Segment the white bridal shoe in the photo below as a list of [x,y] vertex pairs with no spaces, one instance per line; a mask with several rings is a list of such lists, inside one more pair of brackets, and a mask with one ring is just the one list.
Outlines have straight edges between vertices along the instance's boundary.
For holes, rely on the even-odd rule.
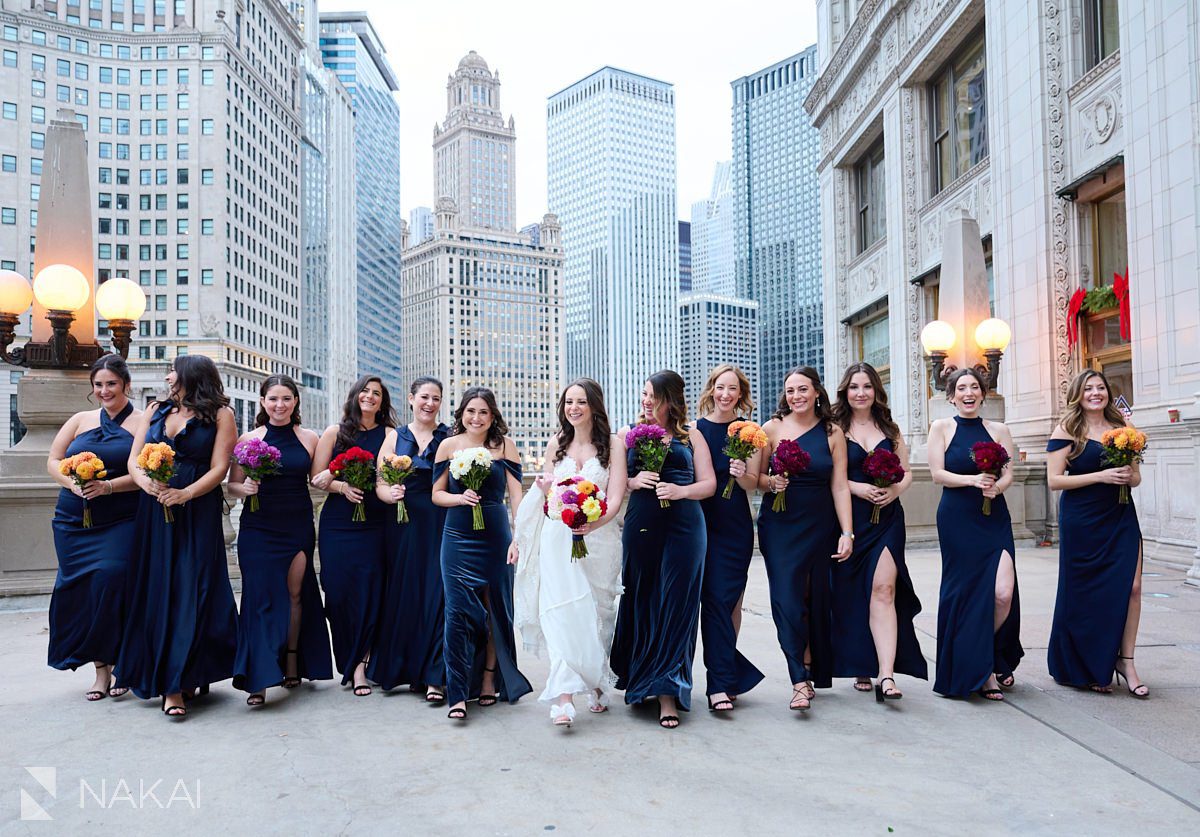
[[589,711],[599,714],[607,711],[610,702],[609,695],[602,692],[598,696],[595,689],[587,693],[587,698]]
[[570,727],[576,716],[576,711],[573,704],[568,703],[564,705],[552,705],[550,712],[550,717],[553,724],[557,726],[561,726]]

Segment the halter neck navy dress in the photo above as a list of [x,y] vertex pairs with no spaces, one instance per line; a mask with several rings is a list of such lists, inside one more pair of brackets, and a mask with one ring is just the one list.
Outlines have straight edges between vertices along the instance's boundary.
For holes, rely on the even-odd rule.
[[432,503],[433,463],[438,447],[448,434],[448,428],[440,423],[434,431],[431,442],[422,451],[408,425],[397,428],[395,454],[411,456],[414,471],[405,481],[405,504],[410,522],[388,527],[386,542],[386,578],[381,619],[374,651],[367,670],[368,678],[387,690],[403,684],[440,686],[445,684],[444,638],[445,602],[440,559],[442,535],[445,527],[446,510]]
[[[1013,557],[1015,573],[1015,549],[1010,515],[1003,494],[991,500],[991,515],[982,514],[983,496],[979,487],[944,487],[937,513],[937,526],[942,562],[942,576],[938,606],[937,655],[934,691],[947,696],[966,696],[983,687],[992,673],[1004,676],[1013,673],[1024,653],[1019,640],[1020,615],[1019,596],[1015,579],[1010,614],[998,630],[994,629],[996,575],[1003,551]],[[975,442],[994,442],[981,418],[953,417],[958,428],[945,453],[945,469],[955,474],[972,475],[979,473],[969,454]]]
[[[675,697],[679,709],[689,711],[692,685],[692,662],[695,654],[707,534],[699,501],[688,499],[671,500],[668,508],[663,509],[653,489],[640,489],[630,493],[622,533],[623,555],[622,578],[624,591],[619,604],[610,663],[618,679],[617,688],[625,690],[625,703],[634,705],[654,696]],[[674,438],[660,475],[661,482],[685,485],[695,482],[693,450]],[[626,452],[630,477],[639,472],[635,450]]]
[[[237,545],[242,581],[237,651],[233,679],[234,687],[254,694],[285,679],[288,651],[295,651],[296,676],[313,680],[332,679],[330,645],[322,602],[313,563],[315,540],[312,503],[308,488],[311,457],[292,425],[282,426],[267,424],[263,441],[281,451],[280,472],[263,479],[258,490],[259,510],[251,512],[243,502]],[[302,553],[305,566],[300,593],[300,625],[295,648],[287,646],[292,610],[287,578],[294,558]]]
[[[132,557],[130,550],[140,490],[101,496],[87,502],[92,514],[92,528],[82,528],[85,500],[65,488],[60,491],[52,526],[59,566],[49,609],[48,665],[57,669],[75,669],[90,662],[112,663],[117,657],[126,615],[127,588]],[[64,458],[88,451],[95,453],[105,464],[109,481],[126,475],[133,436],[121,426],[135,408],[130,402],[112,419],[102,407],[99,412],[100,425],[73,438]]]
[[[785,494],[787,507],[779,513],[772,510],[775,494],[767,491],[762,498],[758,523],[759,541],[768,575],[772,613],[781,647],[786,658],[792,684],[810,680],[818,689],[832,686],[832,660],[830,594],[832,553],[836,552],[840,530],[832,495],[833,460],[825,427],[819,422],[795,440],[811,457],[809,469],[791,479]],[[810,655],[810,665],[804,662],[806,648]]]
[[[172,509],[174,523],[165,522],[161,504],[154,497],[141,492],[136,520],[135,571],[129,617],[116,668],[116,681],[144,699],[186,691],[231,678],[237,642],[237,613],[229,578],[222,522],[223,494],[219,487]],[[175,451],[175,474],[169,482],[171,488],[185,488],[209,471],[217,433],[217,423],[206,424],[193,415],[173,439],[166,434],[166,420],[174,411],[173,404],[161,404],[150,421],[145,443],[167,442]]]
[[[318,552],[320,559],[320,582],[325,594],[325,612],[329,623],[335,663],[345,685],[352,682],[355,668],[371,653],[376,638],[384,581],[385,534],[389,515],[394,523],[394,509],[378,499],[372,487],[364,491],[365,521],[353,522],[354,504],[338,493],[329,494],[322,508],[319,525]],[[370,430],[359,430],[353,444],[377,457],[388,428],[378,425]],[[333,452],[335,457],[347,449],[338,445]]]
[[713,496],[700,501],[707,533],[707,549],[702,580],[700,625],[708,695],[722,692],[734,695],[746,694],[763,679],[764,675],[736,648],[737,637],[732,616],[740,604],[747,582],[747,577],[754,545],[754,523],[746,491],[735,482],[730,498],[725,500],[722,495],[729,478],[729,457],[724,453],[730,422],[717,423],[701,417],[697,422],[697,428],[708,444],[717,480],[717,490]]
[[[898,499],[880,509],[879,523],[871,524],[873,504],[858,497],[852,497],[853,528],[855,535],[853,552],[847,561],[832,564],[832,626],[834,661],[834,677],[879,677],[878,660],[870,625],[870,602],[877,566],[885,549],[890,553],[897,570],[894,601],[898,632],[894,671],[923,679],[928,679],[927,662],[922,653],[913,625],[913,618],[922,611],[904,559],[906,537],[904,511]],[[850,482],[871,483],[862,469],[869,452],[853,439],[847,439],[848,478]],[[892,440],[885,438],[876,447],[894,451]]]
[[[1048,649],[1048,671],[1057,682],[1072,686],[1103,685],[1111,683],[1126,621],[1130,596],[1141,556],[1141,533],[1134,502],[1119,503],[1119,486],[1101,483],[1062,491],[1059,503],[1060,548],[1058,589]],[[1092,474],[1110,467],[1103,462],[1103,446],[1089,439],[1082,453],[1067,462],[1069,475]],[[1051,439],[1046,450],[1053,451],[1072,446],[1072,441]]]
[[[501,699],[513,703],[533,689],[517,666],[513,622],[514,567],[507,563],[507,553],[512,537],[508,511],[504,503],[508,475],[521,479],[522,465],[506,459],[494,458],[489,476],[479,491],[485,528],[477,531],[473,529],[472,508],[464,505],[447,509],[440,558],[445,596],[444,652],[446,673],[447,701],[450,705],[479,697],[486,660],[487,637],[490,630],[496,654],[495,685]],[[450,473],[447,490],[453,494],[464,493],[465,487]],[[433,474],[434,483],[449,469],[450,461],[435,463]]]

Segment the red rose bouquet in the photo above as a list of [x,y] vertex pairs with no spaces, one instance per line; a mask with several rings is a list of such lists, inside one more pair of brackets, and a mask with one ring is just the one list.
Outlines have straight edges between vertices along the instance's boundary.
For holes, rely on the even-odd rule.
[[[995,442],[977,442],[972,447],[970,456],[980,474],[990,474],[998,480],[1011,458],[1007,450],[1002,444]],[[983,515],[991,515],[991,498],[984,496],[982,511]]]
[[[571,530],[599,520],[607,513],[608,507],[606,495],[596,484],[580,476],[576,476],[559,481],[553,486],[544,506],[544,512],[550,520],[559,520]],[[575,561],[587,556],[588,552],[584,536],[572,533],[571,560]]]
[[[901,464],[899,457],[892,451],[886,448],[876,447],[865,459],[862,466],[863,473],[875,487],[886,488],[899,483],[905,477],[905,471]],[[870,524],[879,524],[881,506],[874,503],[870,520]]]
[[[365,492],[373,488],[375,481],[375,456],[355,445],[333,459],[329,465],[329,471],[335,478],[340,479],[355,489]],[[353,522],[362,522],[366,520],[365,503],[357,502],[352,517]]]
[[[790,479],[804,472],[811,466],[811,455],[795,440],[785,439],[778,444],[770,460],[770,473]],[[786,510],[786,492],[777,492],[772,503],[772,511],[779,512]]]

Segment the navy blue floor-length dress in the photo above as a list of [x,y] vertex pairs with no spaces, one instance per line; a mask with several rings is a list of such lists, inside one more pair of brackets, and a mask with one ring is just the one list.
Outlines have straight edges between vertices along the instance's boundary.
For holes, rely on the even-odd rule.
[[[165,522],[162,505],[154,497],[141,492],[136,520],[136,562],[128,620],[115,674],[118,683],[143,698],[179,693],[231,678],[237,642],[237,612],[229,579],[222,522],[223,496],[219,487],[172,509],[174,523]],[[193,415],[173,439],[166,435],[165,423],[174,408],[166,403],[160,406],[151,420],[145,439],[147,443],[167,442],[175,451],[175,474],[169,482],[171,488],[186,488],[208,471],[217,434],[217,423],[205,424]]]
[[[48,664],[57,669],[75,669],[90,662],[112,663],[117,657],[126,615],[127,589],[132,559],[131,546],[140,491],[115,493],[87,501],[92,517],[92,527],[84,529],[82,523],[85,501],[67,489],[60,490],[52,525],[59,567],[49,609],[49,633]],[[77,435],[67,448],[65,458],[90,450],[105,463],[108,481],[125,477],[133,436],[120,426],[135,409],[130,402],[114,419],[102,408],[98,427]]]
[[729,478],[729,457],[724,453],[729,422],[719,423],[700,418],[696,425],[709,446],[717,481],[717,490],[713,496],[700,501],[707,533],[707,547],[702,580],[700,626],[708,695],[722,692],[733,695],[745,695],[765,677],[736,647],[737,636],[734,628],[733,615],[745,590],[754,542],[754,523],[746,491],[735,482],[730,498],[725,500],[722,495]]
[[[832,628],[835,677],[875,677],[879,675],[877,655],[870,627],[870,604],[874,580],[879,561],[885,549],[890,553],[897,570],[894,600],[898,631],[894,671],[922,679],[928,679],[927,662],[921,651],[913,625],[913,618],[922,611],[904,559],[906,534],[903,508],[898,500],[882,507],[878,524],[871,524],[873,504],[858,497],[852,497],[853,526],[855,535],[853,552],[847,561],[832,564]],[[862,469],[869,452],[853,440],[848,440],[848,478],[850,482],[870,483]],[[892,440],[884,438],[877,447],[894,450]]]
[[[232,682],[235,687],[253,694],[283,681],[287,668],[289,651],[295,652],[296,677],[323,681],[333,678],[329,637],[313,562],[315,539],[312,503],[307,484],[312,459],[292,426],[267,425],[263,441],[281,451],[280,472],[263,479],[258,490],[259,510],[252,511],[243,503],[237,545],[242,581],[237,651]],[[292,608],[287,576],[297,554],[304,554],[305,569],[300,591],[300,625],[295,647],[287,647]]]
[[[670,500],[670,507],[663,509],[653,489],[639,489],[629,494],[622,535],[623,554],[622,577],[624,592],[620,600],[610,661],[627,704],[640,703],[651,697],[674,697],[680,710],[690,710],[692,683],[692,662],[695,655],[707,534],[699,501],[687,499]],[[685,485],[695,482],[692,448],[674,438],[660,475],[661,482]],[[626,452],[630,477],[639,472],[634,449]]]
[[[787,661],[790,679],[794,683],[811,680],[818,689],[832,686],[832,662],[830,592],[831,555],[838,550],[839,527],[831,487],[833,461],[824,424],[819,422],[796,440],[811,458],[809,469],[790,479],[785,495],[787,507],[779,513],[772,510],[775,494],[767,491],[762,498],[758,523],[759,543],[768,574],[771,608],[779,642]],[[804,663],[807,649],[810,663]]]
[[445,601],[440,559],[442,535],[445,527],[446,510],[432,503],[433,461],[438,447],[448,434],[446,425],[435,428],[431,443],[422,451],[407,425],[397,429],[395,454],[411,456],[414,471],[405,481],[405,503],[410,522],[388,528],[386,542],[386,577],[380,625],[374,650],[368,668],[368,677],[387,690],[403,684],[441,686],[445,684],[444,639]]
[[[325,594],[325,610],[329,624],[335,664],[344,685],[352,683],[355,667],[371,653],[376,638],[384,580],[385,552],[385,533],[390,518],[394,525],[394,509],[378,499],[372,487],[364,492],[366,521],[352,520],[355,505],[340,494],[330,494],[323,505],[319,521],[318,552],[320,563],[320,582]],[[354,445],[377,456],[388,429],[379,425],[356,435]],[[334,451],[334,457],[346,450],[339,446]]]
[[[1131,590],[1136,577],[1141,550],[1141,532],[1134,503],[1120,504],[1118,485],[1100,483],[1062,491],[1059,503],[1060,547],[1058,589],[1048,649],[1048,671],[1056,681],[1070,686],[1105,685],[1111,683],[1126,621]],[[1083,451],[1067,464],[1069,475],[1094,473],[1109,467],[1103,461],[1103,446],[1089,439]],[[1068,440],[1051,439],[1046,450],[1051,452],[1073,444]]]
[[[991,674],[1007,675],[1014,671],[1024,653],[1019,640],[1020,616],[1019,595],[1015,578],[1010,613],[998,630],[994,630],[995,602],[995,581],[1002,552],[1007,552],[1015,561],[1015,549],[1010,515],[1003,494],[991,500],[991,515],[983,515],[983,493],[978,487],[944,487],[937,513],[937,526],[942,562],[942,577],[939,595],[935,691],[945,696],[966,696],[983,687]],[[968,476],[979,473],[969,454],[975,442],[994,442],[981,419],[953,416],[958,428],[945,453],[945,470]]]
[[[471,506],[457,506],[447,510],[440,557],[445,595],[444,649],[448,704],[479,698],[486,661],[487,638],[490,630],[496,654],[495,686],[500,699],[513,703],[533,689],[517,666],[513,622],[514,567],[507,563],[507,554],[512,538],[509,514],[504,502],[508,474],[521,479],[522,469],[520,463],[498,458],[493,460],[489,476],[479,491],[485,528],[474,531]],[[465,487],[450,473],[447,490],[454,494],[464,493]],[[435,482],[449,467],[449,460],[435,464],[433,476]]]

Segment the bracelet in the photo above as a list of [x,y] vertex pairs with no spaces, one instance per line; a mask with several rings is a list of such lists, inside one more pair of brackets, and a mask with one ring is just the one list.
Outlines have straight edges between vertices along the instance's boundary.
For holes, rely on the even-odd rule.
[[106,480],[105,483],[107,490],[105,495],[112,495],[114,490],[113,487],[112,482]]
[[842,537],[847,537],[853,541],[855,538],[855,534],[851,531],[852,532],[843,531],[841,534]]

